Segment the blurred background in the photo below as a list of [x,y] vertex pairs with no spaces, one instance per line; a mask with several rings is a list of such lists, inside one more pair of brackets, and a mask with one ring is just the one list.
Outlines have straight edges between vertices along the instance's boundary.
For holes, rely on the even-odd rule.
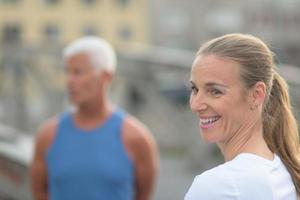
[[33,139],[40,124],[48,118],[64,110],[69,105],[64,88],[64,73],[61,52],[64,45],[77,38],[86,35],[95,35],[105,38],[114,45],[118,56],[118,68],[111,92],[111,100],[119,105],[148,125],[159,145],[161,157],[161,170],[153,200],[181,200],[195,177],[204,170],[223,162],[222,157],[215,146],[204,144],[199,137],[198,123],[196,117],[190,112],[188,104],[189,92],[189,73],[196,51],[203,42],[226,33],[237,32],[254,34],[268,42],[275,53],[280,72],[289,82],[294,110],[299,122],[300,112],[300,11],[300,0],[155,0],[0,0],[0,200],[31,200],[29,189],[28,167],[31,160],[33,148]]

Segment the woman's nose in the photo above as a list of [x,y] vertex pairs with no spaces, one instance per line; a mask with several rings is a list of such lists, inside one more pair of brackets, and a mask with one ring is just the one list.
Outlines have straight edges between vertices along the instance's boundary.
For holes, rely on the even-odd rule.
[[206,100],[206,98],[202,95],[198,93],[199,94],[193,95],[191,95],[190,100],[190,107],[193,112],[197,112],[201,111],[206,110],[208,106]]

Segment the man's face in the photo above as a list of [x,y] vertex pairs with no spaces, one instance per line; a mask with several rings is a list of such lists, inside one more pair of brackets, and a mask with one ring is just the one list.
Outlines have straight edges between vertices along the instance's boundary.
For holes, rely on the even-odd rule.
[[69,98],[74,105],[78,105],[85,104],[94,100],[98,98],[102,91],[101,86],[102,88],[101,72],[92,66],[90,58],[87,54],[82,53],[78,54],[72,56],[67,59],[65,63],[66,75],[66,82]]

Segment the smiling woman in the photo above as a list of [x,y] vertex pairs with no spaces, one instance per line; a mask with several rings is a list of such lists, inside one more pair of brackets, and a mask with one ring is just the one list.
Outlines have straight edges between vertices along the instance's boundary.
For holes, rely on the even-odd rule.
[[[256,118],[250,116],[255,112],[250,112],[249,105],[250,102],[245,101],[242,85],[240,84],[239,75],[239,67],[237,63],[226,58],[221,58],[214,55],[206,55],[197,57],[192,68],[191,78],[192,88],[192,92],[190,100],[191,109],[198,114],[203,139],[210,142],[216,142],[221,145],[234,136],[237,138],[243,136],[237,134],[242,127],[244,118],[252,118],[253,124],[256,120]],[[250,114],[241,116],[240,113],[248,113]],[[247,119],[249,123],[251,122]]]
[[226,161],[224,164],[207,171],[196,177],[184,200],[196,200],[200,199],[211,200],[229,199],[250,200],[271,200],[275,199],[282,200],[290,199],[295,200],[300,193],[300,156],[297,124],[292,112],[286,82],[276,71],[273,60],[273,54],[264,42],[254,36],[241,34],[228,34],[205,43],[199,50],[191,69],[191,87],[190,106],[192,111],[198,115],[202,138],[206,141],[216,143],[220,149]]

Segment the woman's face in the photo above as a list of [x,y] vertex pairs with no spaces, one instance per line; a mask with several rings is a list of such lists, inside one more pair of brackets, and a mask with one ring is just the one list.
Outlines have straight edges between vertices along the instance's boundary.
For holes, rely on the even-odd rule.
[[249,126],[253,120],[253,114],[251,114],[251,103],[250,93],[246,91],[244,85],[240,79],[240,67],[238,63],[227,58],[220,57],[210,54],[208,55],[199,55],[194,61],[191,72],[191,87],[190,106],[192,111],[196,113],[199,119],[199,125],[201,130],[202,137],[205,141],[225,144],[238,135],[243,133]]

